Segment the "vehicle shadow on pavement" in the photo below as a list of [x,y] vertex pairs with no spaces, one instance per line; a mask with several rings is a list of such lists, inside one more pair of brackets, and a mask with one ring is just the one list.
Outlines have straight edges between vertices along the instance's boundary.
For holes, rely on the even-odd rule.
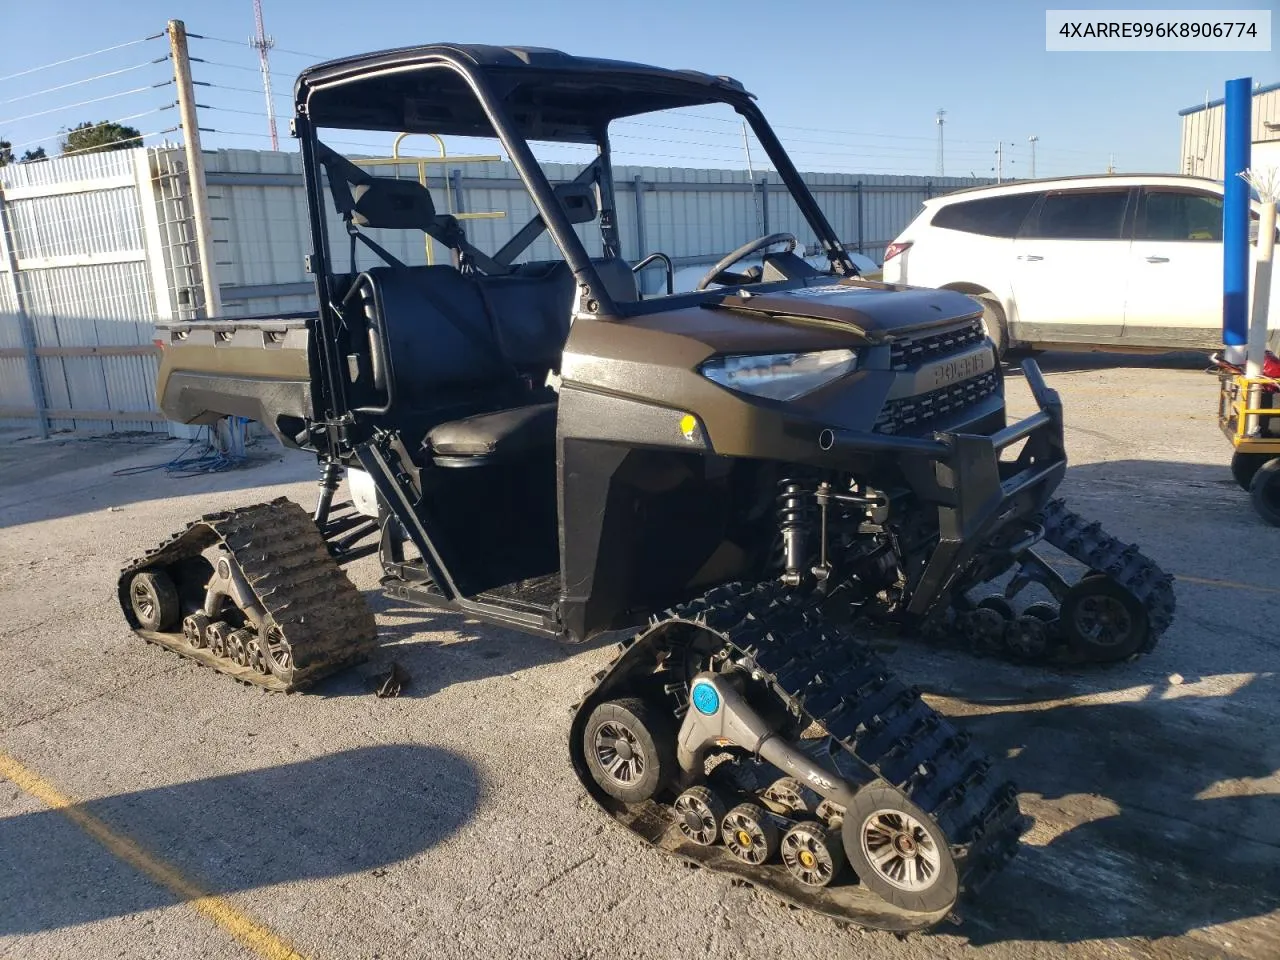
[[[1258,701],[1274,703],[1280,694],[1280,677],[1263,673],[1226,698],[1196,695],[1169,684],[1153,684],[1142,701],[1087,704],[992,696],[991,712],[963,717],[963,724],[1002,764],[1021,789],[1023,810],[1037,819],[1014,860],[967,910],[960,932],[976,945],[1020,940],[1071,943],[1100,938],[1179,936],[1207,926],[1265,916],[1280,908],[1280,745],[1265,734],[1269,721]],[[1280,934],[1280,919],[1268,918],[1254,925],[1217,934],[1250,957],[1249,940],[1262,956]],[[952,689],[971,709],[980,696]]]
[[[295,763],[112,796],[79,804],[78,808],[130,839],[210,894],[235,893],[291,882],[333,877],[388,867],[443,842],[473,816],[483,789],[478,772],[463,757],[442,749],[408,743],[354,749]],[[52,930],[166,906],[176,902],[176,895],[111,855],[62,812],[43,810],[0,819],[0,890],[0,937]]]
[[377,616],[379,646],[367,664],[328,679],[314,687],[314,694],[327,697],[368,696],[395,663],[409,676],[400,697],[426,698],[454,684],[508,675],[527,669],[565,661],[580,653],[610,644],[635,631],[605,634],[581,644],[572,644],[470,619],[464,615],[404,604],[376,593],[364,594]]

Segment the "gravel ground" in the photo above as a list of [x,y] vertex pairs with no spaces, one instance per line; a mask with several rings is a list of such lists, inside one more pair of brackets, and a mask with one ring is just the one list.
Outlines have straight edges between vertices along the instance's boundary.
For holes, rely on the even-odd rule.
[[[695,957],[773,958],[1274,957],[1280,954],[1280,684],[1277,675],[1280,532],[1258,521],[1227,472],[1228,448],[1214,424],[1215,383],[1192,361],[1053,355],[1042,363],[1066,402],[1071,469],[1063,489],[1073,506],[1142,548],[1178,578],[1178,619],[1153,654],[1135,663],[1092,671],[1031,670],[900,643],[890,659],[1011,766],[1035,823],[1018,858],[959,925],[908,938],[848,930],[649,851],[592,807],[565,762],[568,707],[587,676],[607,659],[606,647],[569,648],[504,630],[399,608],[378,597],[372,559],[350,569],[377,607],[383,645],[371,665],[327,681],[313,694],[283,697],[246,689],[130,636],[117,610],[114,579],[120,566],[199,514],[283,495],[311,504],[316,472],[308,457],[261,448],[250,470],[181,480],[156,471],[120,477],[118,470],[166,461],[182,450],[179,442],[75,440],[0,443],[0,750],[77,802],[77,806],[312,958]],[[0,781],[0,957],[253,957],[231,934],[12,782]],[[373,698],[368,677],[394,657],[414,679],[400,699]],[[1026,391],[1010,383],[1013,411],[1028,412]]]

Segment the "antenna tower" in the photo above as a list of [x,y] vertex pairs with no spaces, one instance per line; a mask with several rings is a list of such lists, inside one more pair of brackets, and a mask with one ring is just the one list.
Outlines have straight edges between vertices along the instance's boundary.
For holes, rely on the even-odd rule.
[[274,45],[274,39],[265,34],[261,0],[254,0],[255,35],[249,39],[249,45],[257,50],[259,54],[261,72],[266,102],[266,109],[272,150],[276,152],[279,148],[269,61],[269,51]]

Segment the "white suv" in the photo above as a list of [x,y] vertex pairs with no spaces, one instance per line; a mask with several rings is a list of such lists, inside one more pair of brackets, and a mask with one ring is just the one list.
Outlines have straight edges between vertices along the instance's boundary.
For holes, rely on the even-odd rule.
[[[884,281],[951,289],[977,296],[984,305],[989,333],[1001,351],[1011,346],[1078,346],[1149,350],[1209,350],[1221,346],[1223,270],[1221,181],[1174,175],[1105,175],[1019,182],[965,190],[932,199],[885,252]],[[1269,320],[1271,349],[1280,347],[1280,282],[1272,286]]]

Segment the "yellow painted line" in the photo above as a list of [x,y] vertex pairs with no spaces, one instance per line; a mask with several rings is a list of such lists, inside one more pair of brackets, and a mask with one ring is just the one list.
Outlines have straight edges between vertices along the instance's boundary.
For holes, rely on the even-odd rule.
[[223,898],[210,893],[185,877],[175,868],[153,856],[134,841],[114,830],[32,771],[0,751],[0,776],[11,781],[23,791],[65,816],[117,857],[137,869],[232,935],[235,939],[265,960],[306,960],[288,942],[237,909]]
[[1178,581],[1210,586],[1280,595],[1280,588],[1271,587],[1253,584],[1209,578],[1205,578],[1176,574],[1174,578]]

